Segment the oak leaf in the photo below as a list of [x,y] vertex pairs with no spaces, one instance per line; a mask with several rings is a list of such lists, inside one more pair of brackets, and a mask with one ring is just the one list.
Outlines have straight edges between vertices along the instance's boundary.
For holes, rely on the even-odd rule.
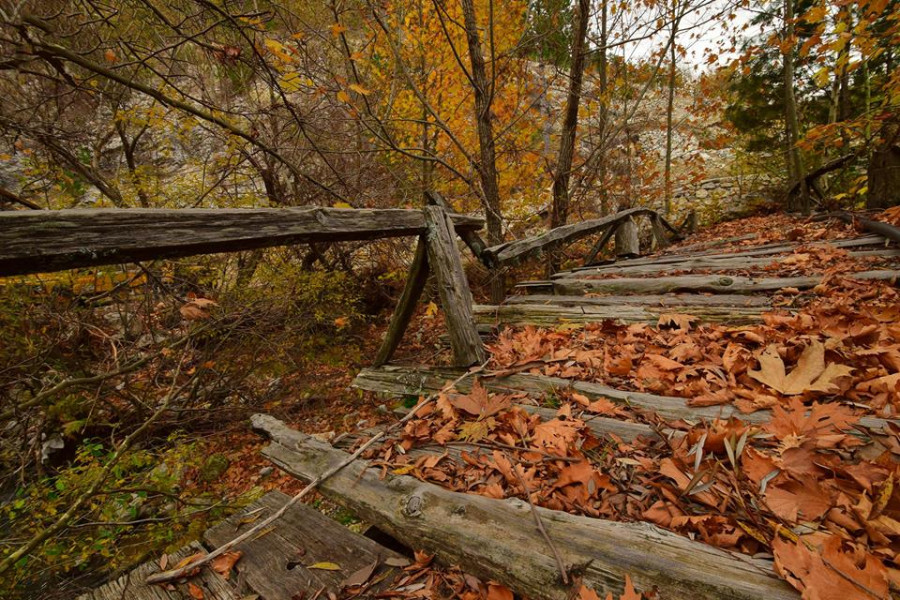
[[242,551],[229,551],[219,556],[212,561],[211,565],[212,569],[221,575],[227,580],[229,579],[232,568],[243,555]]
[[831,363],[826,365],[824,357],[825,348],[819,341],[812,341],[804,350],[792,372],[787,375],[784,363],[778,353],[776,345],[769,345],[758,357],[761,369],[747,371],[751,377],[784,395],[798,395],[808,391],[830,392],[836,389],[835,379],[848,375],[854,370],[850,367]]

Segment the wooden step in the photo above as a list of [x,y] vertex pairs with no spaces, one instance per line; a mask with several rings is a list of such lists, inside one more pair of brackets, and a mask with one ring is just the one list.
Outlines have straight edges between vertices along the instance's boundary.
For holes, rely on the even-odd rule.
[[[744,414],[731,405],[703,407],[690,407],[685,398],[662,396],[612,388],[599,384],[569,379],[524,373],[517,373],[502,377],[485,376],[478,380],[489,391],[506,393],[543,394],[571,390],[593,399],[604,398],[617,403],[655,412],[665,419],[671,420],[684,419],[690,421],[709,419],[736,417],[747,423],[765,423],[771,418],[771,412],[764,410]],[[439,391],[462,374],[463,370],[435,367],[399,366],[392,365],[374,369],[362,369],[351,385],[360,389],[397,395],[422,395]],[[888,422],[900,425],[900,421],[863,416],[858,423],[864,427],[879,430],[886,427]],[[472,388],[472,378],[465,378],[455,386],[457,390],[466,393]]]
[[[550,282],[555,293],[563,295],[573,295],[591,293],[625,294],[629,293],[646,294],[657,294],[678,292],[752,294],[764,292],[771,292],[786,288],[807,289],[813,288],[824,280],[824,276],[759,278],[739,276],[693,275],[645,278],[583,279],[579,278],[554,280]],[[900,270],[875,270],[847,274],[848,277],[865,280],[897,280],[900,276]]]
[[[203,567],[198,575],[174,584],[173,591],[159,585],[148,586],[143,583],[147,576],[160,571],[158,560],[149,561],[122,577],[80,597],[79,600],[184,600],[192,597],[188,589],[189,582],[203,590],[205,600],[238,600],[253,597],[263,600],[293,600],[318,594],[324,599],[339,593],[343,582],[352,574],[376,561],[380,564],[376,576],[392,568],[382,564],[389,558],[400,558],[399,554],[366,537],[352,531],[307,505],[297,503],[268,529],[235,548],[244,554],[234,566],[227,581],[209,567]],[[168,557],[168,568],[173,568],[181,559],[196,553],[204,553],[227,542],[279,509],[290,499],[281,491],[273,491],[207,531],[203,536],[203,543],[194,542]],[[339,565],[339,570],[311,569],[307,567],[324,562]]]
[[762,314],[770,309],[764,307],[700,306],[674,306],[662,307],[638,306],[624,303],[617,306],[589,305],[520,304],[516,305],[475,305],[473,311],[478,325],[533,325],[543,327],[553,327],[568,324],[583,324],[611,320],[629,323],[657,323],[661,315],[668,313],[678,313],[696,316],[703,322],[718,322],[734,324],[750,323],[760,320]]
[[536,294],[510,296],[503,303],[507,305],[536,304],[567,306],[619,306],[626,303],[638,306],[646,306],[671,309],[667,312],[673,312],[678,307],[730,306],[737,307],[770,307],[772,302],[770,298],[763,296],[718,294],[712,295],[688,294],[676,294],[657,294],[622,296],[611,295],[599,296]]

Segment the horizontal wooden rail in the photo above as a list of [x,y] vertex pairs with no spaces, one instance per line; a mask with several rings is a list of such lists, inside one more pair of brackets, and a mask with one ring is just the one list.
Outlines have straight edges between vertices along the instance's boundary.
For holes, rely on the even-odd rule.
[[[621,223],[637,216],[646,215],[655,221],[661,218],[656,211],[646,208],[631,208],[603,218],[585,221],[555,228],[545,233],[525,239],[512,241],[487,248],[482,252],[482,260],[487,264],[495,266],[514,264],[529,257],[536,256],[557,249],[581,239],[601,232],[611,227],[616,227]],[[661,227],[674,231],[671,225],[664,223]]]
[[[0,213],[0,276],[57,271],[74,268],[251,249],[310,242],[333,242],[422,235],[426,230],[425,216],[421,210],[387,209],[343,209],[312,207],[262,209],[80,209],[52,211],[21,211]],[[482,228],[483,219],[462,215],[451,215],[456,231],[473,231]]]

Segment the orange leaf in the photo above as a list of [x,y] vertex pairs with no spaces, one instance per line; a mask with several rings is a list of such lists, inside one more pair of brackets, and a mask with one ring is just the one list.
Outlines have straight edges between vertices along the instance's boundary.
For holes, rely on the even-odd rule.
[[240,551],[229,551],[219,556],[212,561],[211,565],[212,569],[222,575],[227,580],[229,579],[231,570],[236,562],[242,557],[243,553]]
[[203,590],[200,587],[193,583],[188,583],[188,589],[190,596],[196,600],[202,600],[205,598]]

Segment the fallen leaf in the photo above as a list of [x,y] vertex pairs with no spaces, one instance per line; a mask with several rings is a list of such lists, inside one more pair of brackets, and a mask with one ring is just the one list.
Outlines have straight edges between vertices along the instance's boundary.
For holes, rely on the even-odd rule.
[[377,568],[378,564],[377,559],[370,564],[365,566],[349,576],[341,585],[342,588],[360,586],[364,585],[371,577]]
[[808,391],[818,391],[827,392],[836,390],[835,380],[848,375],[854,370],[850,367],[831,363],[826,366],[824,358],[825,348],[819,341],[812,341],[804,350],[791,374],[787,374],[784,363],[777,351],[777,345],[769,345],[759,356],[760,370],[749,370],[748,374],[753,378],[785,395],[798,395]]
[[202,600],[205,598],[203,590],[200,587],[193,583],[188,583],[188,589],[190,596],[196,600]]
[[243,552],[239,551],[228,551],[214,559],[211,564],[212,569],[224,577],[224,579],[228,580],[233,567],[243,555]]
[[331,562],[317,562],[305,568],[310,569],[324,570],[333,571],[337,571],[342,569],[338,564]]

